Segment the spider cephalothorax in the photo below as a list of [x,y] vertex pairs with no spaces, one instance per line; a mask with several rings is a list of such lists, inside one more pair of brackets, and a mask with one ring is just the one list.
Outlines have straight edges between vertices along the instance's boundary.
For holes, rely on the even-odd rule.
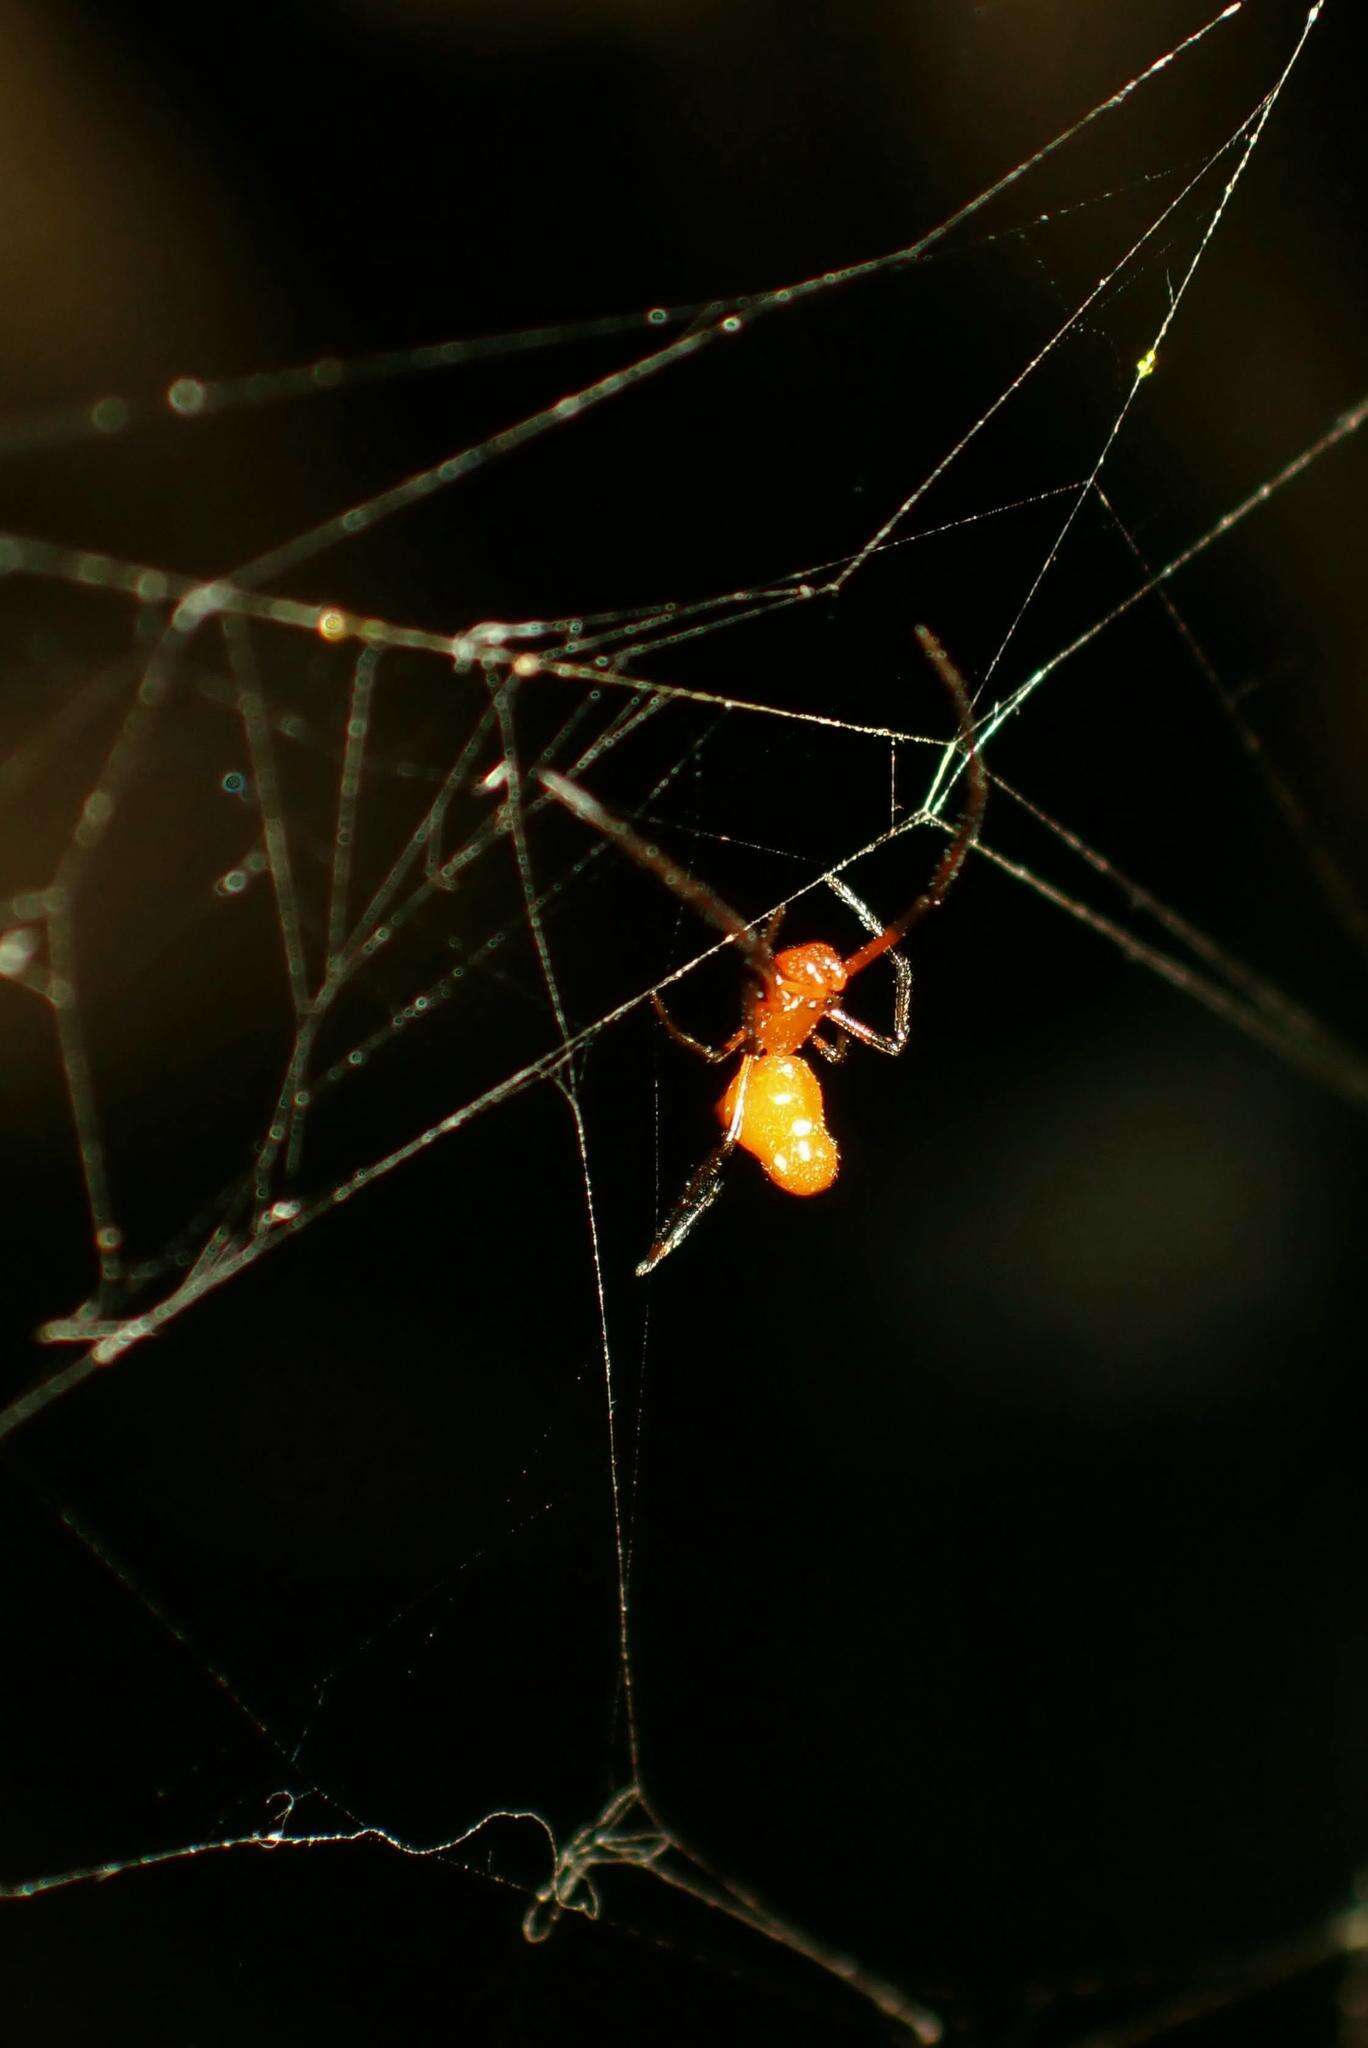
[[825,1017],[848,980],[841,954],[824,942],[812,942],[783,949],[774,955],[774,976],[771,982],[760,981],[751,992],[747,1004],[747,1027],[754,1051],[769,1053],[797,1052]]

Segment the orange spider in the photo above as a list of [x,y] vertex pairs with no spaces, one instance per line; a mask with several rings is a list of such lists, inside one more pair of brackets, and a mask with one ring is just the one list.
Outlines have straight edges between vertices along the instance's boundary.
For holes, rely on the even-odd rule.
[[[741,1055],[736,1073],[715,1108],[726,1135],[690,1179],[636,1273],[644,1277],[682,1242],[719,1194],[726,1166],[736,1146],[754,1155],[773,1182],[790,1194],[811,1195],[826,1191],[839,1171],[839,1150],[826,1126],[821,1084],[803,1053],[809,1048],[832,1063],[844,1059],[851,1040],[894,1057],[906,1048],[910,1026],[911,968],[896,948],[912,927],[943,901],[979,830],[986,798],[986,778],[974,739],[972,706],[965,682],[930,631],[918,625],[916,636],[955,705],[966,762],[967,795],[958,826],[929,883],[900,916],[882,927],[839,880],[832,884],[872,934],[865,944],[846,958],[826,942],[814,941],[774,951],[783,905],[758,934],[711,889],[645,841],[579,786],[547,768],[537,772],[549,793],[614,842],[738,945],[753,976],[742,1023],[723,1045],[712,1048],[681,1029],[655,994],[652,1003],[673,1039],[711,1064]],[[895,974],[893,1031],[883,1034],[839,1007],[848,982],[886,954]]]

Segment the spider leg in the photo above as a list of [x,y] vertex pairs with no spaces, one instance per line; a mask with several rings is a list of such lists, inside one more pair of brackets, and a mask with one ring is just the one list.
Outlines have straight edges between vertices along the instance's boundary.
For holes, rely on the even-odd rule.
[[[893,1033],[885,1035],[834,1007],[827,1012],[827,1018],[849,1037],[837,1041],[845,1048],[851,1038],[871,1049],[896,1057],[905,1049],[910,1033],[911,987],[911,968],[906,959],[894,949],[886,955],[895,977]],[[834,893],[852,910],[866,930],[875,936],[880,936],[884,928],[873,912],[839,875],[827,879]]]
[[762,928],[761,934],[762,942],[772,953],[775,940],[786,915],[787,904],[780,903]]
[[880,936],[884,928],[882,921],[864,901],[855,892],[841,875],[829,875],[827,879],[827,885],[837,897],[849,907],[866,931],[872,936]]
[[694,911],[733,942],[753,974],[768,987],[774,984],[775,970],[772,952],[764,939],[710,887],[687,872],[659,848],[643,839],[631,826],[601,805],[588,791],[548,768],[537,768],[537,778],[550,795],[614,843]]
[[908,932],[945,899],[977,838],[987,798],[988,779],[976,746],[972,696],[963,677],[928,628],[919,624],[914,630],[917,640],[955,706],[959,727],[959,745],[963,755],[966,791],[960,819],[929,883],[904,911],[846,961],[847,977],[852,978],[879,957],[897,947]]
[[826,1012],[827,1021],[834,1024],[851,1038],[870,1049],[892,1056],[900,1055],[906,1047],[910,1034],[911,994],[911,968],[905,958],[897,952],[888,952],[887,957],[895,975],[894,1019],[892,1033],[884,1034],[834,1006]]
[[738,1032],[720,1047],[713,1047],[684,1030],[673,1018],[659,995],[653,991],[651,999],[657,1015],[671,1038],[682,1047],[711,1064],[721,1063],[739,1051],[744,1040],[744,1033]]
[[680,1245],[716,1199],[721,1190],[727,1164],[736,1145],[741,1126],[750,1060],[748,1055],[743,1063],[732,1116],[722,1141],[694,1172],[656,1237],[647,1255],[635,1268],[637,1277],[644,1277]]

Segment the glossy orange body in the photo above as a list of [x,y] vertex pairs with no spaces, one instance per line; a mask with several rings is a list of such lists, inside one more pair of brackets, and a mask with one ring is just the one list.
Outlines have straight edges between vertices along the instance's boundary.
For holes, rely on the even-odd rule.
[[794,1054],[804,1045],[847,983],[847,969],[839,953],[825,942],[812,942],[783,949],[774,956],[775,981],[759,984],[749,1000],[748,1019],[750,1039],[756,1051],[762,1054]]
[[839,1151],[825,1124],[821,1087],[815,1074],[804,1059],[774,1052],[745,1057],[716,1109],[720,1122],[730,1128],[740,1098],[740,1120],[736,1143],[756,1157],[770,1179],[788,1193],[813,1196],[832,1186],[839,1169]]

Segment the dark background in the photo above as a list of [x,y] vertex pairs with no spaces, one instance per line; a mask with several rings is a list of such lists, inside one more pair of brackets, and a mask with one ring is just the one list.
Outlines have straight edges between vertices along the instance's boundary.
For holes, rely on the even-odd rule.
[[[744,1161],[716,1214],[646,1288],[630,1277],[657,1210],[710,1139],[709,1082],[637,1015],[596,1042],[582,1076],[631,1512],[633,1638],[644,1779],[678,1834],[834,1949],[935,2004],[973,2042],[1069,2042],[1260,1954],[1347,1901],[1367,1836],[1360,1114],[979,860],[916,951],[915,1048],[897,1067],[857,1055],[829,1087],[846,1172],[822,1204],[785,1203]],[[905,245],[1198,25],[1200,8],[1055,5],[354,5],[85,11],[49,2],[5,10],[5,356],[11,417],[40,425],[0,474],[0,525],[211,575],[643,352],[642,332],[183,423],[155,416],[169,382],[765,290]],[[256,1830],[288,1786],[300,1831],[352,1812],[422,1845],[509,1804],[544,1811],[564,1840],[625,1780],[603,1395],[583,1191],[565,1102],[542,1088],[469,1126],[208,1300],[17,1437],[5,1456],[4,1874],[11,1881]],[[486,617],[561,616],[754,584],[860,544],[1277,77],[1302,10],[1259,3],[952,239],[935,263],[827,293],[287,580],[287,591],[443,631]],[[206,1857],[6,1906],[0,1925],[7,2041],[255,2042],[877,2040],[888,2023],[808,1966],[630,1872],[603,1876],[604,1917],[528,1949],[517,1925],[547,1860],[533,1828],[482,1835],[466,1871],[370,1845]],[[257,837],[234,720],[192,691],[166,728],[81,905],[82,1000],[129,1240],[155,1246],[242,1164],[287,1044],[277,938],[262,887],[229,904],[211,886]],[[1163,562],[1329,426],[1364,388],[1362,27],[1330,0],[1108,466],[1107,489],[1147,559]],[[1351,1038],[1362,1028],[1361,962],[1200,667],[1152,602],[1056,673],[992,751],[1003,776]],[[1363,461],[1351,440],[1172,586],[1182,615],[1349,876],[1363,874]],[[923,616],[975,673],[1021,605],[1060,516],[1058,500],[883,557],[841,595],[632,666],[652,679],[934,733],[947,714],[908,646]],[[676,708],[595,784],[626,808],[683,764],[652,816],[681,855],[751,913],[884,825],[887,753],[853,739]],[[915,524],[951,522],[1086,474],[1208,217],[1199,197],[927,501]],[[2,831],[5,888],[32,885],[64,841],[129,685],[127,602],[11,579],[4,593],[7,746],[110,670]],[[518,932],[438,1019],[398,1039],[312,1140],[301,1191],[322,1192],[550,1042],[536,959]],[[5,989],[7,1388],[52,1368],[30,1333],[90,1287],[88,1240],[48,1017],[30,995]],[[603,860],[547,914],[571,1019],[582,1024],[689,954],[694,938],[652,883]],[[370,792],[362,859],[379,875],[474,715],[441,663],[390,663],[375,745],[411,769]],[[1092,512],[1031,604],[1001,675],[1012,684],[1135,586],[1135,560]],[[423,984],[424,964],[518,916],[505,863],[412,942],[339,1048]],[[1349,2041],[1329,1970],[1193,2027],[1193,2041]],[[267,696],[318,735],[338,732],[349,657],[262,636]],[[1141,919],[997,795],[985,837],[1141,931]],[[306,900],[335,785],[325,745],[282,753]],[[114,439],[63,438],[63,410],[112,392],[152,402]],[[931,856],[914,835],[859,870],[873,902],[904,900]],[[726,1030],[737,990],[725,959],[680,994],[693,1026]],[[539,872],[568,873],[583,844],[569,820],[539,821]],[[568,708],[523,690],[516,711],[529,749]],[[814,896],[793,927],[827,936],[839,914]]]

